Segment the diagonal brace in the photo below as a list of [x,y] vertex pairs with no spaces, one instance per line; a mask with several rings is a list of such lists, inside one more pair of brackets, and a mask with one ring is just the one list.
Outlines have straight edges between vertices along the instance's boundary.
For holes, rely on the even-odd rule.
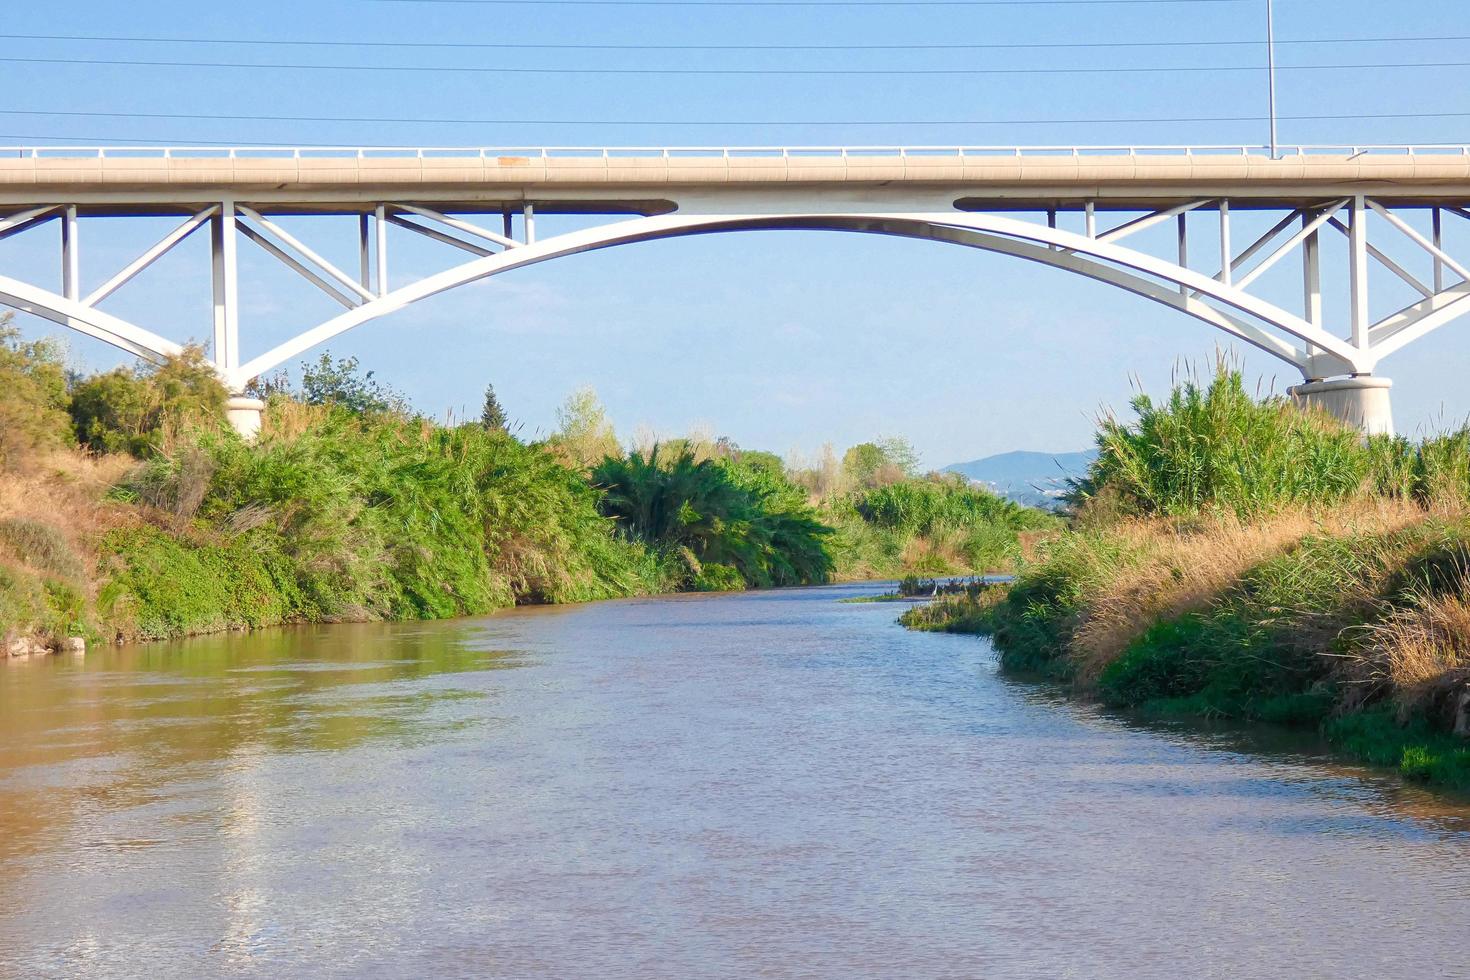
[[1366,204],[1388,221],[1432,256],[1441,261],[1464,279],[1470,280],[1470,273],[1465,266],[1457,262],[1442,249],[1430,241],[1400,218],[1374,200],[1369,199]]
[[1307,238],[1322,227],[1338,211],[1350,202],[1346,199],[1342,199],[1320,212],[1248,273],[1240,277],[1234,284],[1236,288],[1243,289],[1282,259]]
[[386,217],[390,223],[408,229],[432,239],[461,249],[482,257],[495,254],[492,250],[467,242],[433,228],[428,227],[406,219],[398,215],[389,213]]
[[256,211],[243,205],[237,205],[236,209],[243,215],[261,226],[330,276],[350,289],[364,300],[371,300],[376,298],[375,294],[361,285],[358,281],[341,270],[279,226]]
[[85,306],[94,306],[113,293],[159,259],[210,219],[220,210],[216,204],[184,221],[110,279],[80,301]]
[[421,206],[408,204],[394,204],[398,209],[445,225],[475,237],[509,248],[517,247],[521,244],[512,238],[486,229],[474,224]]
[[1211,202],[1208,200],[1197,200],[1159,211],[1129,221],[1097,236],[1099,242],[1114,242],[1153,225],[1204,206]]
[[241,233],[318,287],[338,302],[350,309],[360,305],[358,301],[341,292],[305,264],[300,261],[256,229],[243,222],[237,225]]

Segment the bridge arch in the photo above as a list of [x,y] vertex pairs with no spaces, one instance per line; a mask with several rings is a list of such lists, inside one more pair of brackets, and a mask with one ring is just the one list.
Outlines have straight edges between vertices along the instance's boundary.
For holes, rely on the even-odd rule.
[[855,211],[805,214],[671,214],[623,220],[515,246],[467,262],[366,301],[225,372],[228,383],[238,391],[254,378],[347,331],[440,293],[515,269],[570,255],[628,244],[708,234],[761,230],[814,230],[876,234],[954,244],[1024,259],[1107,283],[1187,314],[1294,366],[1306,377],[1326,360],[1339,368],[1331,374],[1370,373],[1374,364],[1371,355],[1282,308],[1213,278],[1137,250],[1088,237],[1011,218],[955,211],[924,214]]

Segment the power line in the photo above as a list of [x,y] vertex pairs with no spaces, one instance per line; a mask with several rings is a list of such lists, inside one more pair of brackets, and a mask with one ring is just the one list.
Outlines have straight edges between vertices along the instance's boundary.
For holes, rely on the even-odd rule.
[[[1003,126],[1110,124],[1252,123],[1265,121],[1265,115],[1174,117],[1147,117],[1011,119],[803,120],[615,119],[527,119],[278,115],[266,114],[210,114],[2,109],[0,116],[42,116],[64,118],[88,118],[291,123],[295,122],[368,124],[485,125],[667,126],[696,127],[728,126],[757,127],[797,126]],[[1370,113],[1285,115],[1277,118],[1289,121],[1321,121],[1470,118],[1470,111],[1458,112]]]
[[[0,57],[0,63],[97,66],[339,71],[413,73],[451,72],[483,74],[550,75],[797,76],[957,76],[1175,73],[1232,72],[1261,72],[1261,65],[1189,66],[1133,66],[1024,68],[829,69],[758,68],[565,68],[470,66],[337,65],[296,63],[254,63],[55,58]],[[1278,66],[1278,71],[1303,71],[1447,68],[1470,68],[1470,62],[1424,62],[1416,63],[1376,63]]]
[[[39,34],[0,34],[2,40],[161,44],[183,44],[281,47],[327,47],[388,49],[489,50],[670,51],[887,51],[1089,49],[1260,46],[1261,39],[1086,42],[1022,42],[881,44],[646,44],[479,42],[277,39]],[[1470,42],[1470,35],[1457,36],[1350,37],[1277,39],[1276,45],[1323,45],[1328,44]]]

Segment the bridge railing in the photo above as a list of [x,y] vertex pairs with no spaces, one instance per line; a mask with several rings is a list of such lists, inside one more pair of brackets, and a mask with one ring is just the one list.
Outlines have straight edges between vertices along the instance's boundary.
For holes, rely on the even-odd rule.
[[[188,146],[32,146],[0,147],[0,158],[145,159],[196,158],[230,159],[397,158],[590,158],[772,158],[813,157],[821,158],[939,156],[976,157],[1037,157],[1246,156],[1270,154],[1267,147],[1259,145],[1139,145],[1047,146],[922,145],[912,146],[859,145],[855,146],[803,146],[519,147]],[[1278,158],[1329,156],[1333,157],[1446,155],[1470,157],[1470,144],[1301,144],[1277,147]]]

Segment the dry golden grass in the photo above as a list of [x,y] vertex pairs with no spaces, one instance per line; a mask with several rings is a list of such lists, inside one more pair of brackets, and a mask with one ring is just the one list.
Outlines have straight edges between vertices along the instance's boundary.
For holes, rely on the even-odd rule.
[[1131,558],[1118,564],[1118,574],[1092,596],[1072,639],[1070,653],[1078,669],[1080,683],[1092,682],[1128,645],[1156,621],[1203,610],[1252,567],[1313,535],[1379,534],[1397,530],[1425,519],[1424,510],[1407,502],[1372,499],[1320,510],[1294,510],[1246,522],[1229,517],[1191,520],[1138,520],[1116,524],[1109,534]]
[[1460,735],[1470,735],[1470,575],[1461,574],[1446,592],[1417,594],[1411,606],[1392,609],[1383,619],[1366,630],[1371,640],[1352,659],[1350,671],[1360,686],[1389,688],[1403,717],[1420,710],[1437,714]]
[[329,406],[309,405],[291,398],[272,398],[262,419],[261,438],[291,441],[322,424],[332,411]]
[[[0,471],[0,519],[7,523],[7,544],[0,548],[0,563],[22,577],[35,573],[62,578],[92,601],[96,598],[99,587],[98,545],[103,536],[112,529],[135,524],[140,519],[133,507],[105,499],[108,492],[135,463],[127,457],[94,457],[75,450],[58,450],[33,457],[23,471]],[[0,632],[8,636],[27,624],[0,622]]]
[[63,450],[42,457],[24,471],[0,473],[0,516],[29,518],[55,526],[76,546],[90,546],[103,532],[134,520],[128,507],[104,499],[108,493],[136,463],[129,456],[92,456],[79,451]]

